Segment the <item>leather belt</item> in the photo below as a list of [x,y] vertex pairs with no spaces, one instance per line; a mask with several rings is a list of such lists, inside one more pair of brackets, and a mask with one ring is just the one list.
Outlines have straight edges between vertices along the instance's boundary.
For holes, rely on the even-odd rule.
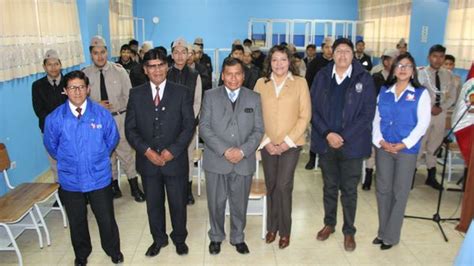
[[116,116],[122,114],[126,112],[126,110],[121,110],[123,111],[112,112],[112,114],[111,112],[112,116]]

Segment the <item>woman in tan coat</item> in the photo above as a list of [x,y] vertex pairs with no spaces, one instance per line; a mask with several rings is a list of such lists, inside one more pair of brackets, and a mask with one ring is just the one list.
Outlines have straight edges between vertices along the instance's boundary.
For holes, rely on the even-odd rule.
[[292,195],[295,169],[298,161],[301,148],[305,143],[305,132],[311,117],[311,104],[308,86],[304,78],[297,76],[297,71],[292,63],[292,56],[287,47],[277,45],[270,50],[267,59],[265,70],[266,75],[257,81],[255,90],[261,94],[262,107],[265,129],[265,135],[260,146],[268,198],[267,205],[268,214],[267,219],[267,228],[266,243],[272,243],[275,239],[278,232],[280,236],[279,248],[286,248],[290,243],[291,223]]

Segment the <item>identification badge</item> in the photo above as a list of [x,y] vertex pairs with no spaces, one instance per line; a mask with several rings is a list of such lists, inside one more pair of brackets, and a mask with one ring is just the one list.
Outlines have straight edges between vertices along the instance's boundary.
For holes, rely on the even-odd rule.
[[407,95],[405,99],[407,101],[415,101],[415,95],[411,93],[407,94]]
[[355,87],[357,93],[361,93],[363,89],[363,84],[359,82],[359,83],[356,84]]

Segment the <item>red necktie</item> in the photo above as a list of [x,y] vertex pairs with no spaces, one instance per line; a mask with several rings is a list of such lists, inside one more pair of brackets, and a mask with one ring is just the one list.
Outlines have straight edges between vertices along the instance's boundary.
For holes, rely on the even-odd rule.
[[159,89],[159,87],[156,87],[157,93],[156,91],[156,95],[154,99],[155,106],[158,106],[160,102]]
[[81,113],[82,109],[83,108],[77,107],[76,110],[78,113],[77,119],[80,119],[82,115]]

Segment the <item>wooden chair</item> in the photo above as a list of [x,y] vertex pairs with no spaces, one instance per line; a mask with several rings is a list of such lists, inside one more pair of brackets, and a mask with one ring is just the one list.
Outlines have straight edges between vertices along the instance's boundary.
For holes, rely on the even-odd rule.
[[[55,210],[60,211],[63,219],[63,225],[66,229],[67,223],[66,214],[58,194],[59,185],[56,183],[25,183],[21,185],[25,185],[28,186],[29,190],[27,190],[26,196],[34,200],[33,206],[38,216],[39,221],[38,225],[44,229],[47,245],[51,245],[49,231],[43,218],[48,215],[50,211]],[[0,171],[2,171],[6,185],[11,192],[18,189],[11,184],[7,169],[10,167],[10,161],[7,150],[4,144],[0,142]],[[59,207],[52,207],[54,198],[57,202]],[[40,246],[42,249],[42,239],[40,242]]]

